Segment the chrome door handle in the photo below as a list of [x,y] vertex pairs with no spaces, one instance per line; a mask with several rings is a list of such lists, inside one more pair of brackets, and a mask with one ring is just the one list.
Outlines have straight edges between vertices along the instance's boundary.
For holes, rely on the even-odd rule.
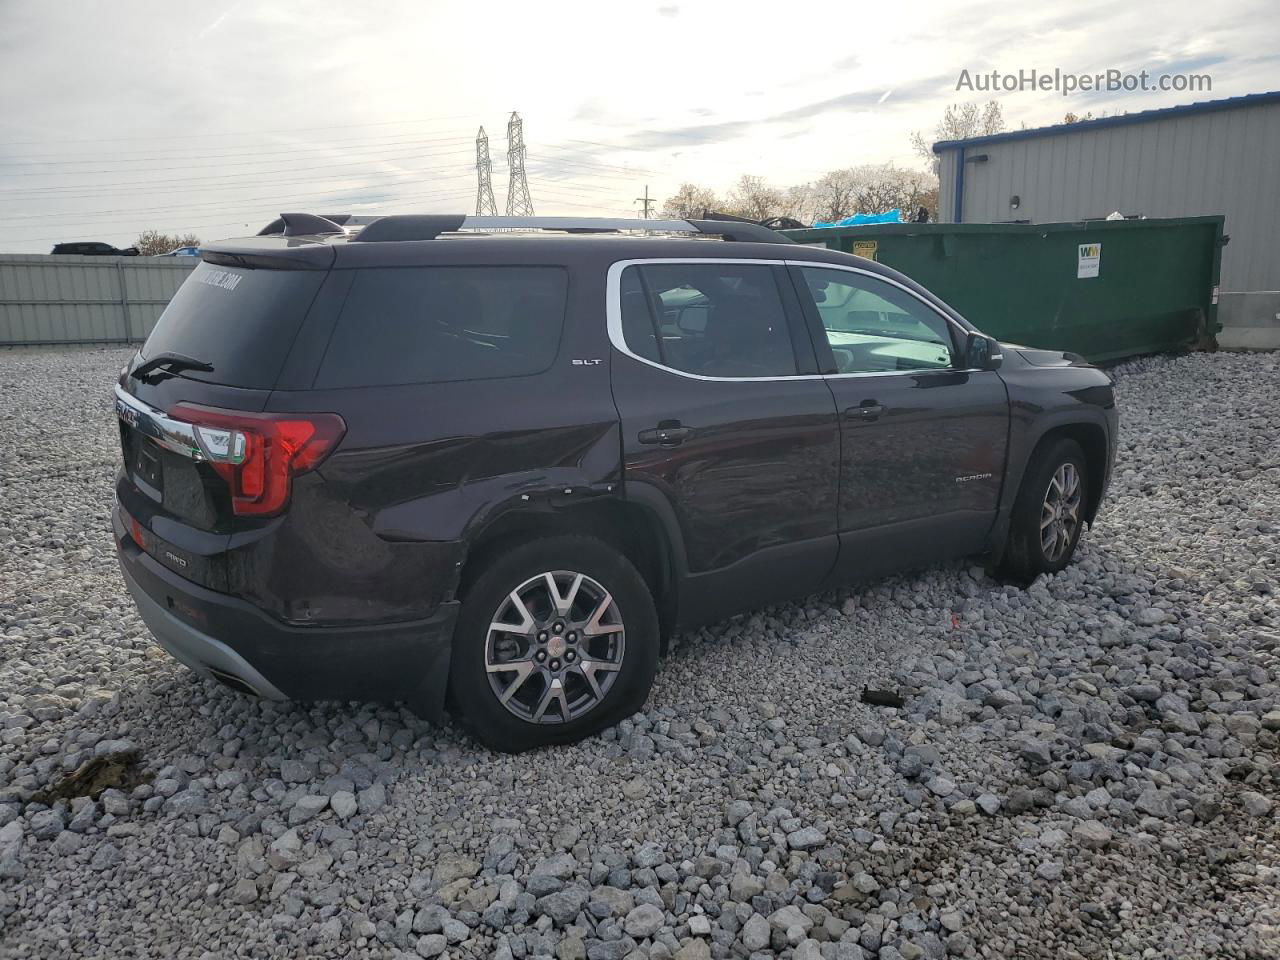
[[639,442],[643,444],[658,444],[664,446],[675,446],[680,444],[693,433],[692,429],[676,422],[671,424],[662,424],[655,428],[640,431],[638,435]]
[[845,412],[846,417],[857,420],[869,422],[877,419],[884,411],[884,407],[874,401],[864,401],[860,406],[848,408]]

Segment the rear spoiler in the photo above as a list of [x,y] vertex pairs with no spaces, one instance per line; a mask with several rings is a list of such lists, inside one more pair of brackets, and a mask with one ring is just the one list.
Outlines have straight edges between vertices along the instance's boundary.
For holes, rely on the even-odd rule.
[[323,240],[277,234],[222,241],[206,245],[201,248],[201,260],[216,265],[260,269],[328,270],[336,258],[335,248]]

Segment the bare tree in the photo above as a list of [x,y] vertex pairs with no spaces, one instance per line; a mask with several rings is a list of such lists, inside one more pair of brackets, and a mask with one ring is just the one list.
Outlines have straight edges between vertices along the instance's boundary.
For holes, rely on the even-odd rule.
[[892,163],[843,168],[829,171],[814,182],[779,188],[766,183],[762,177],[751,175],[740,176],[726,198],[721,198],[710,188],[686,182],[663,203],[663,217],[682,219],[699,218],[708,210],[732,214],[757,221],[783,215],[805,223],[837,221],[857,213],[883,213],[896,208],[902,210],[905,219],[911,219],[923,205],[936,220],[938,190],[936,177],[929,172],[897,168]]
[[860,212],[856,207],[856,198],[862,183],[862,168],[852,167],[829,171],[816,181],[814,188],[814,222],[834,222]]
[[723,204],[713,189],[686,182],[679,187],[676,192],[664,202],[662,209],[663,217],[677,219],[699,218],[707,211],[717,211]]
[[1006,128],[1000,104],[993,99],[984,105],[972,102],[947,105],[942,120],[936,126],[929,140],[919,131],[911,134],[911,144],[914,150],[930,167],[936,175],[938,171],[938,160],[932,149],[932,144],[939,141],[960,140],[999,133]]
[[767,218],[780,215],[784,201],[782,191],[766,183],[762,177],[745,174],[740,177],[728,198],[728,212],[753,220],[763,220]]
[[813,184],[806,183],[789,187],[784,191],[779,214],[807,224],[815,222],[818,196]]
[[910,220],[922,205],[928,210],[931,218],[936,218],[937,198],[937,179],[932,173],[895,168],[892,164],[864,165],[830,171],[815,183],[815,222],[835,222],[858,213],[884,213],[897,208]]
[[134,245],[142,256],[158,256],[183,246],[199,246],[200,240],[198,236],[190,233],[183,235],[168,235],[153,229],[142,231]]

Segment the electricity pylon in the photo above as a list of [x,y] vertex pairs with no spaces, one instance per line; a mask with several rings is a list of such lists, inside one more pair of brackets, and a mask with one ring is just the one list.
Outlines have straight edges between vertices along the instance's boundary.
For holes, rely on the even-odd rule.
[[534,212],[526,175],[525,164],[526,151],[523,135],[522,121],[517,112],[512,112],[507,128],[509,181],[506,208],[506,216],[532,216]]
[[489,153],[488,138],[482,125],[476,137],[476,161],[477,183],[476,216],[496,216],[496,206],[492,186],[492,164]]

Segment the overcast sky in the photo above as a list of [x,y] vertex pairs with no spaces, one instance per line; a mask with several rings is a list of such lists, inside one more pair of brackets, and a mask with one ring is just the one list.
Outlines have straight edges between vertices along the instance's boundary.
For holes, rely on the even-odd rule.
[[506,120],[513,109],[524,117],[531,191],[537,214],[638,215],[644,187],[660,200],[686,179],[725,190],[741,173],[758,174],[781,186],[812,180],[831,167],[884,162],[920,167],[908,143],[912,130],[931,132],[947,103],[990,97],[955,89],[961,71],[1194,72],[1213,76],[1210,94],[1006,92],[998,96],[1010,128],[1057,123],[1068,110],[1122,112],[1280,89],[1275,0],[1030,3],[887,2],[624,2],[327,2],[156,3],[0,1],[0,251],[46,251],[56,241],[91,239],[126,245],[144,228],[196,233],[208,240],[254,232],[282,209],[321,212],[470,212],[475,204],[474,138],[481,123],[489,133],[499,213],[506,203]]

